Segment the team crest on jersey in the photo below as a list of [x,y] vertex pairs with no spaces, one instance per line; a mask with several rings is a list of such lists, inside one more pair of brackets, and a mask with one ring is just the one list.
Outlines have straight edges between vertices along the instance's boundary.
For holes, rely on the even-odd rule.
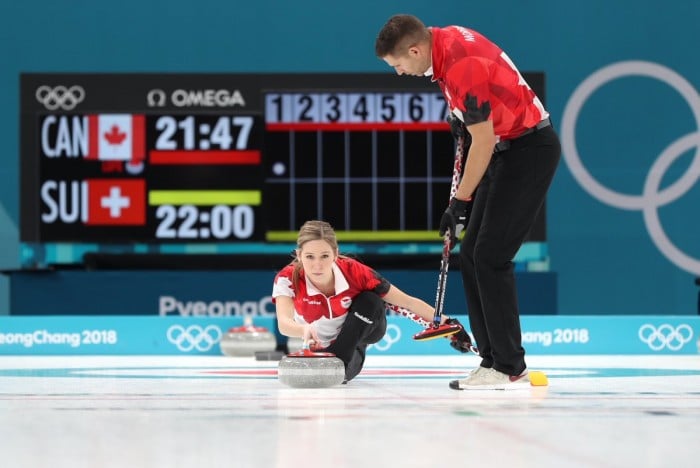
[[341,298],[340,302],[341,306],[345,309],[348,309],[352,303],[352,298],[347,296],[346,296],[342,298]]

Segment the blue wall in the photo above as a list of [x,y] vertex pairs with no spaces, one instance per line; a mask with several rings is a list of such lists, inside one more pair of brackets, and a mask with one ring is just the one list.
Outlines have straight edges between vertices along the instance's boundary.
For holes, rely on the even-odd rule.
[[[517,0],[497,2],[449,1],[358,1],[340,3],[316,0],[297,2],[258,0],[253,2],[161,0],[108,2],[96,0],[18,1],[0,5],[0,219],[0,268],[18,267],[18,77],[20,72],[184,72],[389,71],[373,54],[373,42],[379,28],[393,12],[414,12],[430,25],[463,24],[485,33],[507,50],[521,70],[544,70],[547,75],[547,102],[557,126],[561,130],[567,104],[579,85],[597,70],[621,61],[642,60],[662,65],[683,77],[697,96],[700,85],[700,62],[697,58],[700,3],[695,0],[642,1],[634,0],[571,2],[552,1],[524,2]],[[559,276],[559,312],[566,314],[638,313],[643,314],[696,314],[697,289],[692,279],[700,274],[700,168],[700,155],[695,164],[691,144],[674,153],[671,148],[664,159],[671,165],[661,178],[661,187],[679,188],[660,201],[651,190],[625,209],[589,192],[579,181],[584,174],[572,170],[564,160],[550,194],[548,212],[551,266]],[[621,194],[641,195],[651,169],[667,147],[680,138],[699,129],[694,117],[700,110],[667,85],[655,79],[625,76],[605,84],[584,101],[575,126],[576,149],[587,172],[602,185]],[[661,226],[652,225],[656,205]],[[8,286],[0,282],[0,301]],[[641,210],[646,205],[649,228]]]
[[[49,272],[22,272],[13,274],[11,285],[11,309],[13,315],[94,315],[98,313],[106,315],[215,316],[247,315],[260,316],[276,314],[271,298],[273,270],[201,271],[146,270],[142,271],[67,271]],[[524,315],[556,315],[556,275],[551,272],[516,272],[520,302],[520,312]],[[428,270],[382,270],[383,276],[393,283],[410,290],[412,294],[430,300],[435,294],[436,272]],[[449,294],[445,295],[444,310],[453,316],[466,313],[463,287],[457,270],[449,273]]]

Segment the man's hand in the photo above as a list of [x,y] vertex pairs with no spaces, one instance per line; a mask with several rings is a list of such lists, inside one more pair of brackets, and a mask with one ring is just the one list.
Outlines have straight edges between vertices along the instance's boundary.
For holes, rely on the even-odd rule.
[[452,198],[440,221],[439,234],[444,237],[445,233],[449,230],[450,234],[450,250],[455,246],[460,235],[467,226],[472,209],[473,202],[472,199],[466,200],[460,200],[456,198]]
[[462,353],[466,353],[470,351],[475,351],[471,338],[462,325],[458,320],[453,318],[448,318],[445,323],[452,325],[457,325],[460,327],[460,331],[458,333],[451,335],[447,337],[450,341],[450,346]]
[[461,137],[464,137],[467,132],[466,128],[463,122],[457,117],[451,113],[447,115],[446,121],[450,126],[450,130],[452,135],[455,140],[457,140]]
[[446,119],[447,122],[450,126],[450,130],[452,135],[455,140],[459,140],[461,138],[465,138],[465,147],[468,147],[471,143],[471,134],[467,129],[464,123],[457,117],[453,113],[449,113]]

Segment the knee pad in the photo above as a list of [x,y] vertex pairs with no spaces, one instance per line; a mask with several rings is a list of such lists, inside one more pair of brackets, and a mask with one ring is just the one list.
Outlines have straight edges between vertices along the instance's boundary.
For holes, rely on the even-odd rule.
[[363,339],[363,343],[368,344],[373,344],[379,342],[383,338],[386,333],[387,325],[386,317],[384,316],[383,318],[379,318],[376,322],[370,333]]

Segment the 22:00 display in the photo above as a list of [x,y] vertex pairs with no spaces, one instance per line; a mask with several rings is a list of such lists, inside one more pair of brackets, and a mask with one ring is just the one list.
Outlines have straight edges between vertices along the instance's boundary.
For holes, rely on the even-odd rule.
[[201,207],[193,205],[160,205],[156,211],[156,217],[159,221],[155,236],[160,239],[207,239],[211,238],[218,239],[248,239],[253,235],[255,227],[255,214],[253,208],[247,205],[230,206],[226,205],[217,205],[210,207]]

